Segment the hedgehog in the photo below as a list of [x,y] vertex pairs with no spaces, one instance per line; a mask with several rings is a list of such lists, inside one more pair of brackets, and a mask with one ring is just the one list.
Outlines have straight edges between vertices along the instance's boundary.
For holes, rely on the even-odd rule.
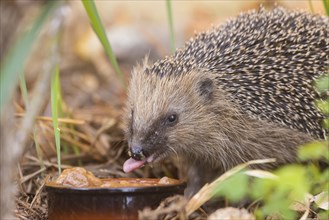
[[298,146],[313,140],[324,139],[328,131],[323,129],[321,123],[325,116],[317,109],[313,102],[321,97],[313,87],[313,81],[329,70],[329,24],[328,17],[316,15],[301,11],[290,11],[279,6],[270,11],[262,9],[245,12],[221,25],[206,32],[199,33],[173,54],[150,65],[147,61],[133,69],[128,91],[128,96],[124,121],[125,125],[125,136],[128,142],[130,158],[123,164],[124,172],[130,172],[147,164],[156,164],[170,157],[177,158],[180,162],[180,173],[186,175],[187,186],[185,194],[188,198],[194,194],[204,185],[238,164],[254,159],[275,158],[277,162],[253,166],[264,169],[272,169],[283,164],[297,162],[296,153]]

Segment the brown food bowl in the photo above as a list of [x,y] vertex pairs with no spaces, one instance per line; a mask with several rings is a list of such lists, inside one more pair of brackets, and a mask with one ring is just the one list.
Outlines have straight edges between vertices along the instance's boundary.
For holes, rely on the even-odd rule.
[[[177,180],[173,180],[168,184],[158,184],[160,179],[138,178],[115,178],[111,179],[102,179],[102,181],[116,183],[109,187],[89,187],[81,188],[64,186],[51,182],[47,183],[45,187],[48,194],[48,219],[64,220],[91,219],[138,219],[138,210],[141,210],[146,207],[156,208],[164,198],[178,194],[183,194],[185,184]],[[129,183],[121,187],[116,186],[119,181]],[[136,186],[136,182],[141,186]],[[134,183],[129,185],[130,182]]]

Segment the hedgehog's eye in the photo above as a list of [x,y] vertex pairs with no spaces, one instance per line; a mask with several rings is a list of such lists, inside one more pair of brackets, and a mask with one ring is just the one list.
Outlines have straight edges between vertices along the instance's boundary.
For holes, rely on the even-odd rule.
[[170,114],[167,118],[166,121],[167,119],[167,124],[171,126],[175,125],[177,123],[178,119],[178,118],[177,114],[173,113],[174,114]]

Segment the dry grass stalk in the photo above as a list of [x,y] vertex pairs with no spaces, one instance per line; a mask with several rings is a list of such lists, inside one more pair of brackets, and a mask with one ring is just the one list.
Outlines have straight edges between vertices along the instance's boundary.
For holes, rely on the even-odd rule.
[[[23,163],[22,166],[28,167],[29,166],[39,166],[40,161],[39,160],[39,159],[33,156],[25,156],[25,158],[31,160],[32,162]],[[52,167],[57,168],[58,166],[55,160],[54,162],[45,161],[44,162],[45,167],[50,168],[48,167]],[[62,166],[64,169],[73,167],[69,165],[62,165]]]
[[[58,121],[61,123],[71,124],[78,125],[84,124],[86,122],[83,120],[67,118],[58,118]],[[52,122],[52,118],[51,117],[43,116],[38,116],[37,115],[36,120],[48,121]],[[18,117],[23,117],[26,115],[23,113],[16,113],[15,116]]]
[[43,180],[41,185],[36,192],[36,193],[30,205],[30,207],[31,209],[34,205],[36,200],[39,199],[40,201],[40,195],[45,184],[49,181],[50,177],[49,175],[47,176],[45,176],[47,177]]
[[42,167],[42,168],[31,174],[27,175],[22,178],[21,177],[20,184],[22,184],[27,181],[31,179],[41,173],[46,170],[46,167]]

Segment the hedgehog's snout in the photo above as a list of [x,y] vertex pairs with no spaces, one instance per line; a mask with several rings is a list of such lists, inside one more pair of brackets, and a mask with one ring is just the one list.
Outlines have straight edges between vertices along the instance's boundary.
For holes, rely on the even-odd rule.
[[129,151],[129,154],[133,159],[138,160],[145,160],[147,156],[146,154],[145,156],[145,153],[142,147],[138,145],[134,145],[136,146],[132,146]]

